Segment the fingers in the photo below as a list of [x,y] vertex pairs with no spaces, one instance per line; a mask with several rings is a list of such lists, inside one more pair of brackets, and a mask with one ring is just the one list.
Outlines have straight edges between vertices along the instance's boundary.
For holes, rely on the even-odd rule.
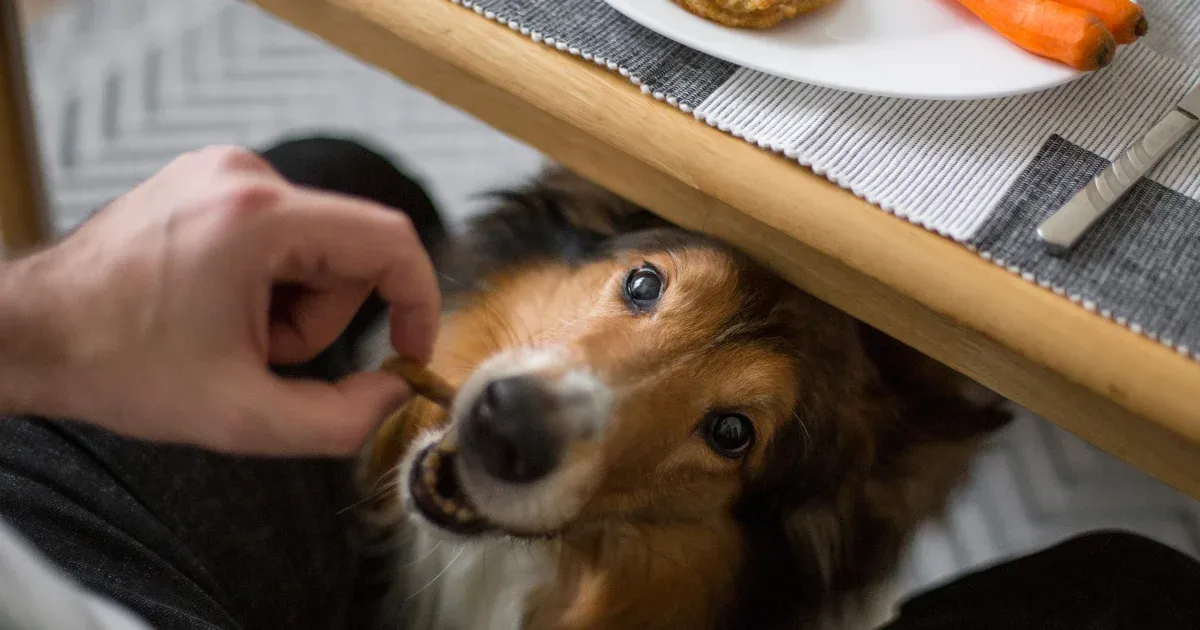
[[288,364],[308,361],[333,344],[348,325],[371,292],[371,285],[364,283],[349,283],[345,286],[327,291],[314,291],[303,287],[293,286],[284,287],[276,290],[272,300],[269,334],[269,358],[272,363]]
[[269,375],[267,382],[256,381],[255,386],[242,390],[249,392],[248,413],[235,421],[241,423],[227,432],[229,444],[219,445],[227,451],[266,456],[301,457],[314,456],[323,457],[349,456],[358,452],[366,439],[383,421],[409,398],[410,392],[406,384],[396,378],[376,372],[356,374],[333,385],[314,381],[281,379]]
[[211,169],[217,174],[249,174],[270,175],[281,178],[266,159],[257,153],[247,148],[234,145],[212,145],[181,155],[164,168],[164,173],[169,169],[192,169],[197,163]]
[[[284,208],[261,232],[273,245],[273,259],[277,261],[276,280],[325,288],[341,284],[373,286],[391,307],[392,341],[398,354],[424,362],[430,358],[438,324],[441,300],[431,261],[411,223],[404,214],[370,203],[338,195],[297,189],[297,193],[281,201]],[[322,308],[324,314],[342,313],[341,326],[348,322],[343,298],[322,298],[308,305]],[[302,327],[313,326],[323,315],[301,314],[295,322]],[[328,337],[328,330],[312,331],[306,329],[300,332],[299,338],[324,339]]]

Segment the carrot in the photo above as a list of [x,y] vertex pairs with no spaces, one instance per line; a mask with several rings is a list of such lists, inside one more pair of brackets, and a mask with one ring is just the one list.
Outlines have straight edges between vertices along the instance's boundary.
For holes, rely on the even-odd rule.
[[1099,18],[1081,9],[1067,6],[1053,0],[957,0],[961,4],[1010,41],[1034,54],[1064,63],[1081,71],[1090,71],[1107,66],[1112,61],[1117,45],[1113,35]]
[[1148,33],[1149,27],[1143,7],[1129,0],[1056,0],[1062,4],[1084,10],[1099,18],[1109,29],[1113,34],[1118,44],[1129,44]]

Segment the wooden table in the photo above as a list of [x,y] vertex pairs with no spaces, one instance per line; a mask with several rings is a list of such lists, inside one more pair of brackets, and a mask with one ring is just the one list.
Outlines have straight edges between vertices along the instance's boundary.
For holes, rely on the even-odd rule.
[[11,1],[1,1],[0,6],[0,238],[0,251],[17,252],[37,245],[49,237],[51,224],[46,209],[37,158],[27,80],[21,47],[19,11],[17,4]]
[[1197,498],[1200,492],[1200,365],[992,265],[959,245],[889,215],[790,162],[709,127],[643,94],[621,76],[537,43],[444,0],[252,0],[261,7],[545,152],[565,165],[681,225],[715,234],[744,248],[803,289],[969,375],[1015,401]]

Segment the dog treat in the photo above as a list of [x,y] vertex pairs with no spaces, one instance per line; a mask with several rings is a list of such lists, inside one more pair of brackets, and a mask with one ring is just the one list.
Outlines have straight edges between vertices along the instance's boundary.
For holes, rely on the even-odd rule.
[[783,21],[831,4],[834,0],[674,0],[678,5],[692,13],[709,20],[729,27],[763,29],[772,27]]
[[413,361],[396,357],[383,364],[383,370],[398,375],[409,383],[414,392],[419,395],[447,410],[451,407],[455,392],[454,387],[423,365]]

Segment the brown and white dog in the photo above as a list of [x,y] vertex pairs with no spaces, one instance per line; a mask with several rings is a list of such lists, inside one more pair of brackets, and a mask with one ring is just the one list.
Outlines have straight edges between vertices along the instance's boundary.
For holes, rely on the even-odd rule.
[[981,437],[1008,421],[996,398],[939,365],[792,287],[725,244],[666,225],[635,206],[564,171],[551,171],[527,188],[509,193],[440,257],[450,299],[431,368],[460,388],[450,412],[416,399],[392,417],[365,457],[367,487],[388,489],[377,508],[401,547],[396,562],[392,628],[431,630],[605,630],[863,627],[872,591],[884,584],[918,524],[937,515],[964,474]]

